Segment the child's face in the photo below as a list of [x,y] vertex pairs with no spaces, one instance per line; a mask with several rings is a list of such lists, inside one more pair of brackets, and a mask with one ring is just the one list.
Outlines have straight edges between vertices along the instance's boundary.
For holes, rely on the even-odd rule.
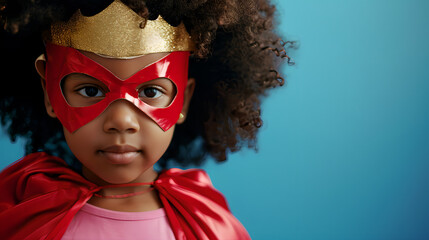
[[[73,132],[64,129],[65,138],[72,152],[83,165],[83,174],[90,180],[99,184],[113,184],[152,181],[154,176],[153,166],[165,152],[173,137],[174,126],[165,131],[143,112],[132,103],[124,99],[118,99],[113,102],[99,115],[93,120]],[[69,105],[78,107],[93,104],[103,98],[107,88],[98,80],[83,74],[76,73],[67,76],[62,82],[62,92]],[[92,53],[82,52],[88,57],[104,67],[120,79],[126,79],[133,75],[144,67],[158,60],[167,55],[166,53],[157,53],[126,60],[120,59],[105,58]],[[174,84],[169,79],[161,78],[142,83],[139,87],[139,95],[145,102],[158,107],[166,107],[171,103],[177,92]],[[186,88],[182,113],[186,114],[193,88],[194,82],[191,78]],[[45,101],[48,113],[51,117],[56,117],[48,98],[45,90]],[[185,118],[180,118],[178,124],[182,123]]]

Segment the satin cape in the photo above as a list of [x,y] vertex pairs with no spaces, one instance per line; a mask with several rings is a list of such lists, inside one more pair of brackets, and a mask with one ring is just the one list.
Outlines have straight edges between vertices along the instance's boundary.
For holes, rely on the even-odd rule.
[[[64,160],[42,152],[30,154],[1,172],[0,177],[0,239],[38,239],[61,239],[74,216],[80,209],[101,187],[90,182],[68,167]],[[222,194],[214,188],[207,174],[203,170],[193,169],[189,170],[171,169],[161,173],[153,185],[158,192],[176,239],[180,240],[189,239],[231,239],[235,240],[250,239],[248,233],[238,220],[232,215]]]

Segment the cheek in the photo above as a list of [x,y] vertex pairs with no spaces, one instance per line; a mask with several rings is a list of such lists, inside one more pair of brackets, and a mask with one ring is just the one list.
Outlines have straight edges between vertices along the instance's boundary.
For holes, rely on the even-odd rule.
[[156,126],[150,128],[151,132],[147,127],[146,130],[142,134],[147,136],[143,136],[145,143],[146,141],[145,148],[145,153],[150,161],[154,163],[160,159],[167,149],[172,139],[175,127],[175,126],[171,127],[169,130],[165,131],[165,132],[156,125]]
[[85,159],[88,155],[93,153],[94,151],[93,146],[96,141],[96,139],[94,139],[94,136],[97,136],[94,131],[93,132],[91,128],[86,128],[86,126],[83,126],[83,127],[79,129],[75,132],[74,133],[70,133],[66,128],[63,128],[64,132],[65,139],[70,149],[77,159]]

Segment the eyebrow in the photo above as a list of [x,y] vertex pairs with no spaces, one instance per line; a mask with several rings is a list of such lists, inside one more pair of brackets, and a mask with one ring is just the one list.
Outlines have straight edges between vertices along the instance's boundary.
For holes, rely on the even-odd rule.
[[87,78],[91,80],[100,81],[100,80],[90,75],[83,73],[77,72],[73,72],[75,73],[71,73],[67,75],[62,79],[64,79],[68,77],[79,76],[79,74],[82,78],[82,76]]
[[[63,77],[60,82],[61,91],[63,91],[65,86],[66,79],[70,79],[70,78],[71,77],[79,75],[86,77],[88,80],[100,82],[104,84],[102,81],[94,77],[87,74],[78,72],[73,72],[75,73],[71,73]],[[71,80],[75,81],[80,79],[77,78],[73,78],[75,79],[71,79]]]

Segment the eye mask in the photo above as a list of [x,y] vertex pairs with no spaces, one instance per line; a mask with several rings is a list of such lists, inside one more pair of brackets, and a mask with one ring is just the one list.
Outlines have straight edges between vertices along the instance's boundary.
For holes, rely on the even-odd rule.
[[[55,113],[59,120],[68,131],[73,132],[90,122],[98,116],[113,102],[119,99],[124,99],[130,102],[150,118],[162,129],[166,131],[172,127],[177,121],[182,110],[185,90],[188,78],[188,70],[189,52],[173,52],[154,63],[144,68],[125,80],[121,80],[108,70],[99,64],[84,55],[74,48],[60,46],[48,43],[46,46],[47,57],[45,77],[46,81],[46,88],[49,99]],[[92,77],[107,85],[108,91],[102,100],[92,105],[83,107],[74,107],[69,105],[64,96],[61,89],[61,82],[63,78],[72,73],[81,73]],[[166,78],[171,80],[176,86],[176,95],[170,104],[166,107],[161,108],[151,106],[139,99],[138,85],[159,78]]]

